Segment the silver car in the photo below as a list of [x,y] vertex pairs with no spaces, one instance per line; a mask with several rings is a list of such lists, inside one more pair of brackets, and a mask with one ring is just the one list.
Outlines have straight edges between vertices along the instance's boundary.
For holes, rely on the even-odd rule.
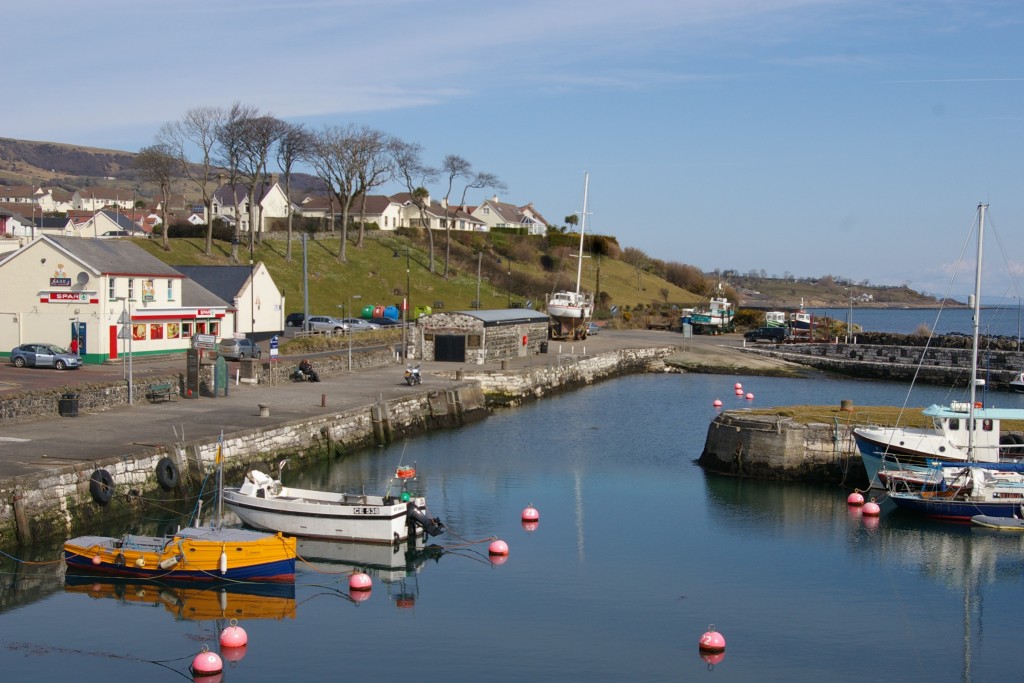
[[347,326],[339,319],[328,316],[312,316],[305,321],[305,329],[316,332],[322,332],[335,333],[347,331]]
[[257,359],[261,358],[261,349],[254,341],[246,338],[225,338],[220,341],[218,345],[218,354],[229,360],[240,360],[246,358],[252,358]]
[[356,331],[380,329],[381,326],[367,320],[358,318],[345,318],[340,320],[347,328]]
[[10,360],[15,367],[52,367],[59,370],[76,369],[83,364],[80,356],[53,344],[37,343],[30,343],[18,346],[13,349],[10,356]]

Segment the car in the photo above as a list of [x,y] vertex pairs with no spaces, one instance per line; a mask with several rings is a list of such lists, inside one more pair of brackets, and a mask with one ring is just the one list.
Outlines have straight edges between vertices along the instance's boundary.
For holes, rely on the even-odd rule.
[[301,312],[297,312],[288,314],[285,320],[285,327],[302,327],[305,318],[305,314]]
[[355,331],[379,329],[382,326],[364,319],[356,318],[344,318],[340,321],[350,329]]
[[328,332],[332,333],[339,332],[343,332],[347,330],[347,326],[339,319],[328,316],[312,316],[304,323],[307,330],[318,332]]
[[587,328],[587,335],[591,336],[599,334],[601,330],[601,326],[597,325],[596,323],[590,322]]
[[370,320],[371,323],[375,324],[379,327],[399,326],[403,324],[402,321],[389,318],[382,318],[384,317],[377,318],[375,317]]
[[30,343],[15,347],[10,354],[11,363],[16,367],[52,367],[60,370],[81,368],[82,361],[80,356],[56,345],[43,343]]
[[240,360],[246,358],[252,358],[259,359],[261,356],[261,349],[255,341],[245,338],[226,338],[219,341],[217,350],[218,354],[229,360]]
[[785,327],[759,327],[744,334],[745,341],[764,341],[778,343],[786,341],[790,335],[789,329]]
[[132,237],[132,233],[126,230],[110,230],[105,232],[101,235],[99,237],[104,239],[109,238]]

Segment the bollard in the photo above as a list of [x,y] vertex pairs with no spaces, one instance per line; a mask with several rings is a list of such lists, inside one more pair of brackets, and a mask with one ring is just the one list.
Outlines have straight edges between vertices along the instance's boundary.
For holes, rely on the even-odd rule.
[[258,404],[259,410],[259,417],[270,417],[269,404],[260,403]]
[[853,412],[853,404],[852,400],[843,399],[840,403],[840,410],[847,412]]
[[321,396],[321,407],[326,407],[326,395],[324,392]]

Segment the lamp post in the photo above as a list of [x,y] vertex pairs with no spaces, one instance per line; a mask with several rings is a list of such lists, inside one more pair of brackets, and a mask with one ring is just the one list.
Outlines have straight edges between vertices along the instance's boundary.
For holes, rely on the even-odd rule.
[[[353,335],[351,330],[348,330],[348,369],[350,373],[352,370],[352,339]],[[361,295],[349,295],[349,312],[351,309],[351,303],[354,299],[357,301],[361,299]]]
[[511,262],[512,264],[511,258],[507,258],[507,289],[508,295],[507,308],[511,309]]
[[[408,350],[408,332],[409,312],[411,305],[411,269],[410,248],[407,244],[406,249],[406,269],[407,283],[403,305],[403,327],[402,350],[402,358],[408,360],[409,355]],[[393,250],[393,258],[400,258],[398,250]]]
[[[115,299],[122,302],[122,311],[121,322],[123,326],[119,334],[122,339],[126,337],[128,341],[127,366],[128,400],[129,406],[133,405],[133,396],[134,398],[133,383],[132,342],[133,336],[131,320],[131,311],[130,304],[132,300],[122,296]],[[122,356],[124,356],[124,345],[122,342]]]
[[480,311],[481,308],[480,295],[481,273],[482,256],[482,252],[478,252],[478,269],[477,276],[476,299],[476,303],[475,308]]
[[254,302],[256,295],[254,277],[254,244],[252,239],[250,239],[250,281],[249,285],[250,293],[250,309],[251,315],[250,334],[250,338],[255,338],[255,325]]

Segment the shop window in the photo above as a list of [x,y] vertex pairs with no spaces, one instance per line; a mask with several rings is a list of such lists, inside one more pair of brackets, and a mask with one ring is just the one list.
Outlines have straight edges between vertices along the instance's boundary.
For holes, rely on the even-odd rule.
[[164,325],[161,323],[152,323],[149,327],[149,333],[150,339],[155,340],[164,339]]

